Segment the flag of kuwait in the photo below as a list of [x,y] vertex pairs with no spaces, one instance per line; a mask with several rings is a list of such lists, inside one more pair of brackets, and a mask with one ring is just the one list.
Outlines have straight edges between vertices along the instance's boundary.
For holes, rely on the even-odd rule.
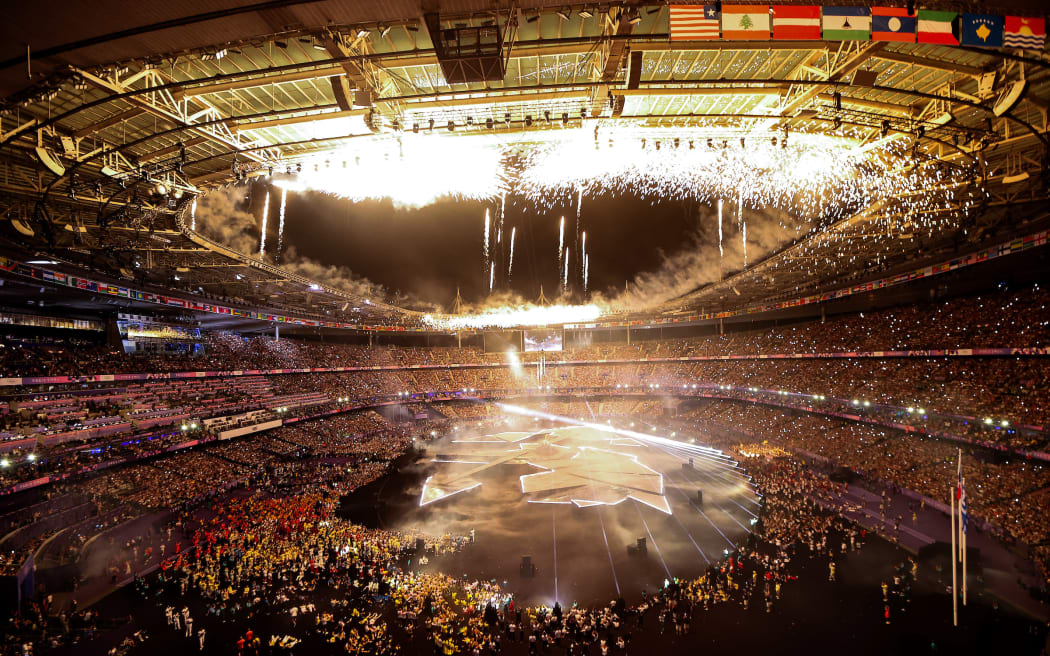
[[959,39],[953,31],[953,25],[958,14],[954,12],[942,11],[918,10],[918,42],[949,45],[959,45]]
[[915,42],[916,36],[916,18],[907,12],[907,8],[887,7],[872,7],[871,11],[872,17],[872,40],[881,41]]
[[772,33],[773,39],[804,40],[821,40],[821,8],[817,6],[794,6],[784,5],[773,7]]
[[869,8],[865,7],[845,6],[823,7],[823,39],[828,40],[871,40],[871,16]]

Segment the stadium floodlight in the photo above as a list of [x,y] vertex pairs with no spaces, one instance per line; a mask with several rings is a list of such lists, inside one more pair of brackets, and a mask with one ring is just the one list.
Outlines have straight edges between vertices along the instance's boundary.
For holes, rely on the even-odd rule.
[[578,16],[584,19],[588,19],[593,17],[593,13],[589,9],[585,8],[578,12]]
[[365,28],[360,28],[357,32],[357,37],[360,38],[364,38],[368,36],[369,34],[369,30]]
[[555,12],[556,14],[561,20],[566,21],[570,18],[567,10],[562,9]]

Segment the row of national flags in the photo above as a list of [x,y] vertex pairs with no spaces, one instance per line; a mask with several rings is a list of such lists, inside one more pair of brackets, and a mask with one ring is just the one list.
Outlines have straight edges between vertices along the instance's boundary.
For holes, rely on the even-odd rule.
[[675,41],[712,40],[827,40],[831,41],[868,40],[1041,50],[1045,43],[1046,31],[1045,18],[963,13],[920,9],[916,12],[897,7],[775,5],[729,4],[670,5],[670,40]]

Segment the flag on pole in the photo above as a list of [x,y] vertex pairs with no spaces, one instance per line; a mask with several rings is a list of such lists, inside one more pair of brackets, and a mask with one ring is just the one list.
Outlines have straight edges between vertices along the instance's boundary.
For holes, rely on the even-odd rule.
[[845,6],[823,7],[822,24],[824,40],[871,40],[871,13],[869,7]]
[[1003,45],[1007,47],[1035,50],[1043,50],[1046,32],[1044,18],[1037,18],[1010,16],[1006,16]]
[[917,42],[922,43],[930,43],[946,45],[959,45],[959,40],[953,30],[953,25],[958,14],[956,12],[946,11],[919,10],[917,17]]
[[915,16],[908,13],[907,8],[887,7],[872,7],[871,11],[872,17],[872,41],[916,42],[916,26],[917,20]]
[[772,30],[772,39],[805,40],[821,40],[821,8],[816,6],[779,5],[773,7]]
[[1004,18],[1000,16],[977,14],[963,14],[961,24],[961,32],[960,41],[962,45],[971,46],[999,48],[1003,46],[1004,38]]
[[706,5],[671,5],[669,22],[670,34],[670,40],[714,40],[720,38],[720,12],[716,4]]
[[768,40],[770,36],[770,24],[769,5],[723,5],[721,18],[722,38],[726,40]]

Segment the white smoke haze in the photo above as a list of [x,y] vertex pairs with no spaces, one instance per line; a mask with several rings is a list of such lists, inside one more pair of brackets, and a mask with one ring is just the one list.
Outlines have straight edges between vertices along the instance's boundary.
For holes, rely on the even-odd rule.
[[[735,217],[724,217],[723,231],[725,235],[720,251],[718,236],[717,203],[715,207],[702,207],[698,212],[698,226],[688,241],[678,252],[664,256],[664,263],[655,271],[637,274],[627,290],[609,298],[602,298],[599,302],[611,310],[622,311],[653,309],[707,284],[716,282],[744,268],[744,250],[740,226]],[[813,227],[809,222],[790,217],[775,209],[751,210],[744,208],[749,263],[754,264],[770,253],[809,232]]]
[[[740,226],[735,215],[724,216],[723,255],[719,254],[717,208],[704,206],[698,210],[697,228],[677,252],[665,254],[663,264],[656,270],[637,274],[626,290],[615,289],[591,293],[586,301],[575,301],[567,291],[554,300],[562,313],[544,312],[544,307],[516,292],[496,290],[481,301],[463,305],[465,315],[484,315],[499,312],[525,320],[541,316],[547,324],[593,321],[604,313],[653,309],[743,268],[744,260]],[[245,254],[256,254],[260,238],[259,218],[241,208],[246,200],[247,188],[237,186],[213,191],[200,197],[196,213],[198,230],[206,236]],[[751,264],[809,231],[812,225],[775,209],[754,210],[744,208],[744,220],[747,224],[748,259]],[[345,266],[325,264],[298,254],[293,245],[286,245],[281,256],[280,268],[341,290],[368,298],[383,298],[387,289],[357,274]],[[441,307],[432,301],[411,295],[402,295],[395,300],[398,304],[423,311],[441,312]],[[268,263],[275,264],[274,254],[268,253],[262,257]],[[436,282],[429,289],[435,292],[444,288]],[[514,318],[496,321],[489,325],[506,324]]]
[[[228,188],[215,190],[200,197],[197,209],[197,228],[200,233],[239,252],[276,265],[275,254],[257,255],[257,245],[260,239],[259,219],[241,208],[247,199],[247,187],[234,186]],[[346,266],[328,265],[298,254],[294,246],[289,245],[284,248],[281,258],[280,268],[291,273],[302,276],[339,290],[368,298],[383,298],[387,293],[386,289],[355,273]],[[403,305],[423,310],[437,310],[437,305],[409,296],[398,298]]]

